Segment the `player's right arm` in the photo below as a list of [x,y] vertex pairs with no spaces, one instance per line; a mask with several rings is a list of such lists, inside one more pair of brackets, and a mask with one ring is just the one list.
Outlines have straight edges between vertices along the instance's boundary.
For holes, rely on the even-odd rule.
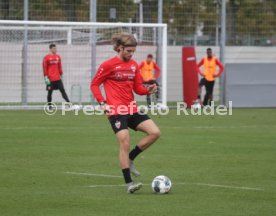
[[48,76],[48,72],[47,67],[48,67],[47,62],[47,57],[46,55],[43,59],[43,61],[42,65],[43,69],[44,77],[47,76]]
[[90,87],[93,94],[96,99],[100,104],[105,101],[105,100],[102,94],[100,89],[100,85],[106,80],[110,73],[110,71],[107,63],[103,63],[98,69],[92,81]]
[[197,72],[202,76],[203,76],[205,75],[201,72],[200,68],[204,63],[204,58],[197,64],[196,68]]

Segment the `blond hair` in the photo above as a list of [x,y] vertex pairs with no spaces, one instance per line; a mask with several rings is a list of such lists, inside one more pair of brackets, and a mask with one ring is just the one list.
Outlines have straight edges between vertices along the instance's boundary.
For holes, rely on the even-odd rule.
[[133,35],[125,32],[121,32],[123,33],[114,34],[111,40],[111,42],[113,46],[114,51],[118,52],[120,51],[119,48],[120,46],[127,47],[136,47],[137,45],[137,41]]

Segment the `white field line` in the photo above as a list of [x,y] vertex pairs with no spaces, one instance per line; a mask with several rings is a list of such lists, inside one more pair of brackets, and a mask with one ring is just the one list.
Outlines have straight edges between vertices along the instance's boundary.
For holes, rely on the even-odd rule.
[[[209,184],[203,183],[194,183],[180,182],[176,182],[178,183],[173,183],[173,185],[194,185],[210,187],[224,188],[229,189],[247,190],[259,191],[263,191],[264,190],[260,188],[242,187],[226,185]],[[90,185],[86,187],[97,188],[103,187],[101,188],[114,187],[124,187],[126,186],[121,184],[119,185]],[[149,184],[142,184],[145,185],[151,185]]]
[[183,126],[163,126],[159,127],[162,129],[163,128],[180,129],[186,128],[201,129],[248,129],[261,128],[274,127],[274,125],[268,125],[270,126],[264,125],[242,125],[238,126],[191,126],[187,127]]
[[[177,183],[173,183],[173,185],[195,185],[200,186],[213,187],[230,189],[247,190],[262,191],[265,189],[259,188],[255,188],[243,186],[239,186],[223,185],[215,184],[201,183],[197,183],[179,182],[175,182]],[[118,178],[122,178],[122,176],[111,175],[101,174],[86,173],[72,172],[65,172],[66,174],[77,175],[93,176],[100,177]],[[85,187],[89,187],[94,188],[105,187],[122,187],[126,185],[122,184],[119,184],[117,185],[90,185]],[[142,184],[145,185],[151,185],[149,184]]]
[[[121,184],[117,185],[89,185],[84,187],[97,188],[103,187],[101,188],[110,187],[126,187],[126,184]],[[148,186],[151,184],[143,184],[143,186]]]
[[[222,185],[213,184],[201,183],[191,183],[179,182],[177,183],[173,183],[173,185],[194,185],[201,186],[214,187],[221,188],[232,189],[245,190],[262,191],[264,190],[260,188],[243,187],[236,186]],[[121,184],[119,185],[90,185],[85,187],[96,188],[103,187],[101,188],[110,187],[124,187],[126,186]],[[142,184],[145,185],[151,185],[149,184]]]
[[78,175],[91,176],[102,177],[117,178],[122,178],[122,176],[113,175],[99,174],[88,173],[70,172],[69,171],[64,173],[67,173],[65,174]]
[[262,191],[265,189],[259,188],[254,188],[242,186],[238,186],[222,185],[215,184],[201,183],[188,183],[181,182],[177,183],[174,184],[178,185],[181,185],[188,184],[202,186],[214,187],[225,188],[233,189],[248,190]]
[[[51,126],[47,127],[3,127],[1,128],[0,126],[0,130],[31,130],[29,129],[34,130],[43,130],[50,129],[53,127]],[[55,127],[55,130],[77,130],[81,129],[98,128],[107,128],[103,126],[104,127],[93,126],[90,125],[86,127]]]
[[117,185],[92,185],[86,186],[84,187],[96,188],[100,188],[103,187],[101,188],[114,187],[126,187],[126,185],[124,184],[121,184]]

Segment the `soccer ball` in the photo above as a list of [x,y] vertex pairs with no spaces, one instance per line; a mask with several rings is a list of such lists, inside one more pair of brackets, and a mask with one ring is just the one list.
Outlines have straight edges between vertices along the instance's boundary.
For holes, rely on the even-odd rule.
[[171,180],[166,176],[162,175],[158,176],[157,176],[153,179],[152,184],[152,190],[157,193],[161,194],[165,194],[169,192],[172,186]]
[[197,102],[198,103],[193,104],[191,108],[195,110],[201,109],[201,104]]
[[161,110],[165,110],[169,108],[165,105],[161,103],[157,103],[156,105],[156,109]]
[[78,105],[76,104],[72,106],[72,110],[81,110],[82,109],[82,105]]

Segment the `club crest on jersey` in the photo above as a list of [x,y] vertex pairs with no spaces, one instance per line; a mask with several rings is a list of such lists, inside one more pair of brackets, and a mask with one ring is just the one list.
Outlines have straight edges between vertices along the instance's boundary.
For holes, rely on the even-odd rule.
[[117,120],[115,123],[115,126],[118,130],[121,126],[121,122]]
[[136,67],[133,65],[131,65],[131,69],[133,73],[134,72],[136,71]]

